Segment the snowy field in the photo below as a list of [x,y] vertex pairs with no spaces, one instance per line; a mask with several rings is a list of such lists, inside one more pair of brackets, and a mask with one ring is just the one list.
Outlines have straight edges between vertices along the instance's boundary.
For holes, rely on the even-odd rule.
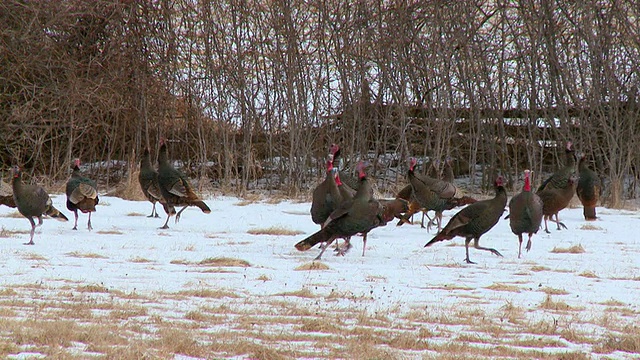
[[[213,197],[206,200],[213,213],[204,215],[196,208],[186,209],[178,225],[171,221],[169,230],[158,230],[165,219],[147,218],[152,204],[104,196],[92,218],[93,232],[86,230],[86,215],[81,215],[78,230],[73,232],[73,214],[66,210],[64,195],[56,195],[53,203],[71,219],[67,224],[48,218],[35,234],[35,246],[26,246],[30,224],[13,209],[0,206],[0,358],[89,358],[105,356],[113,359],[169,358],[280,359],[305,358],[382,359],[464,359],[489,358],[640,359],[640,213],[598,208],[599,221],[585,223],[581,208],[563,210],[559,216],[569,229],[534,235],[532,250],[517,259],[517,239],[505,219],[482,238],[481,244],[499,250],[504,258],[471,248],[470,256],[478,265],[464,264],[464,241],[460,238],[423,248],[432,235],[418,225],[395,226],[395,222],[371,232],[364,258],[361,237],[353,237],[354,248],[342,258],[327,250],[321,262],[312,262],[319,249],[298,252],[294,244],[318,229],[309,216],[310,203]],[[445,224],[455,211],[445,212]]]

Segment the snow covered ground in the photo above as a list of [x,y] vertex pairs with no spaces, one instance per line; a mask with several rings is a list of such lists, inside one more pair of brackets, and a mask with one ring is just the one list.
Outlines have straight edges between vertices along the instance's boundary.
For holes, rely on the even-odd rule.
[[[311,263],[319,250],[299,252],[292,245],[318,229],[308,214],[310,203],[267,200],[250,201],[226,197],[211,197],[207,201],[213,212],[205,215],[196,208],[186,209],[178,225],[171,221],[169,230],[158,229],[165,219],[147,218],[152,204],[104,196],[92,218],[93,232],[86,230],[86,215],[81,215],[77,232],[72,230],[73,214],[66,210],[64,195],[56,195],[53,203],[72,220],[66,224],[49,218],[36,232],[34,247],[21,245],[28,240],[29,223],[13,209],[0,206],[0,358],[23,358],[49,356],[84,358],[105,355],[111,358],[382,358],[405,359],[440,358],[593,358],[628,359],[640,357],[640,218],[639,212],[598,208],[599,221],[585,223],[581,208],[563,210],[559,217],[570,229],[536,234],[531,251],[517,259],[517,240],[505,219],[482,238],[482,245],[498,249],[505,257],[472,249],[470,255],[477,265],[464,264],[464,241],[460,238],[423,248],[432,235],[418,225],[388,226],[371,231],[365,258],[361,256],[362,242],[358,236],[351,240],[355,247],[343,258],[327,250],[320,265]],[[456,210],[445,213],[445,223]]]

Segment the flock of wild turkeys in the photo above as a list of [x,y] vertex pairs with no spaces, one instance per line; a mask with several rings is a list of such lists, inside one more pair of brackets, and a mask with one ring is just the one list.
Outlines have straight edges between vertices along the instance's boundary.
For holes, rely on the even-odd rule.
[[[145,149],[141,161],[139,180],[143,193],[153,204],[152,216],[158,217],[155,208],[157,202],[162,204],[167,215],[167,219],[162,228],[166,229],[171,216],[175,215],[177,223],[181,214],[187,206],[196,206],[206,213],[210,213],[210,208],[195,194],[186,176],[174,168],[168,160],[166,140],[161,138],[158,159],[158,171],[151,166],[149,155],[149,149]],[[68,221],[67,217],[53,206],[49,195],[41,186],[24,184],[21,178],[21,171],[17,166],[12,168],[12,186],[11,193],[4,191],[0,197],[0,203],[12,207],[16,207],[20,213],[30,221],[31,225],[30,241],[25,245],[34,245],[33,239],[36,226],[42,225],[42,215],[48,215],[62,221]],[[80,160],[74,160],[73,174],[66,184],[67,209],[74,212],[75,220],[73,230],[77,230],[78,210],[84,213],[88,213],[88,229],[92,231],[91,218],[91,213],[96,211],[96,206],[99,201],[96,183],[92,180],[80,174]],[[184,206],[181,210],[176,213],[175,206]],[[36,217],[39,224],[34,223]]]
[[[345,244],[336,247],[337,255],[344,255],[351,246],[349,237],[359,234],[363,235],[363,257],[368,232],[377,227],[385,225],[395,217],[399,218],[398,226],[409,221],[412,215],[421,211],[425,214],[429,211],[434,211],[438,232],[425,246],[430,246],[440,241],[452,239],[457,236],[465,237],[466,263],[473,263],[469,257],[469,245],[473,239],[475,249],[489,251],[498,256],[502,256],[496,249],[479,246],[480,237],[497,224],[506,209],[508,200],[503,177],[499,175],[494,181],[495,197],[481,202],[464,195],[453,183],[453,172],[449,158],[445,162],[444,175],[440,177],[437,171],[437,163],[433,161],[428,176],[415,173],[416,158],[409,159],[408,184],[399,192],[394,200],[378,200],[373,197],[373,192],[365,171],[365,164],[361,162],[357,164],[358,180],[354,184],[355,190],[342,182],[339,168],[339,147],[335,144],[330,147],[325,180],[314,189],[311,210],[312,220],[321,227],[319,231],[299,242],[294,247],[304,252],[320,242],[322,249],[316,260],[320,258],[328,246],[336,239],[344,238]],[[531,250],[531,237],[540,229],[543,219],[545,231],[549,233],[547,221],[555,222],[558,230],[566,227],[559,219],[558,213],[567,206],[576,192],[583,205],[585,220],[596,220],[595,206],[602,192],[602,183],[596,173],[588,168],[584,153],[577,157],[571,142],[565,148],[566,164],[542,183],[535,193],[531,191],[531,171],[524,170],[524,185],[520,193],[512,197],[508,203],[510,227],[519,240],[519,258],[521,254],[523,234],[528,234],[527,251]],[[443,228],[441,224],[443,211],[464,205],[468,205],[455,214]],[[429,218],[428,227],[433,223]]]
[[[496,249],[479,246],[480,237],[497,224],[504,212],[508,200],[503,177],[499,175],[495,180],[495,197],[480,202],[466,195],[455,185],[450,158],[445,159],[442,177],[438,172],[439,162],[433,162],[428,175],[415,173],[416,158],[409,158],[408,183],[392,200],[374,198],[374,192],[366,174],[367,163],[357,163],[358,180],[340,171],[340,147],[333,144],[326,163],[326,179],[314,189],[310,214],[314,223],[320,225],[320,230],[294,245],[303,252],[320,243],[322,249],[316,259],[320,259],[324,252],[335,239],[343,239],[345,244],[336,247],[337,255],[343,255],[351,248],[350,237],[359,234],[363,236],[363,257],[366,249],[367,234],[376,227],[383,226],[395,218],[399,219],[397,226],[404,224],[416,213],[423,212],[423,228],[425,213],[435,211],[434,220],[428,217],[427,230],[436,222],[438,232],[425,246],[460,236],[465,238],[466,262],[473,263],[469,257],[469,245],[473,239],[475,249],[490,251],[497,256],[502,256]],[[572,143],[566,145],[566,164],[540,185],[535,193],[531,191],[531,172],[525,169],[523,190],[508,201],[510,227],[519,240],[519,258],[524,234],[528,235],[526,250],[531,250],[531,237],[540,229],[543,219],[545,231],[549,233],[547,221],[555,222],[558,230],[566,227],[559,219],[558,213],[567,206],[576,192],[584,207],[584,217],[588,220],[596,219],[595,207],[602,190],[602,183],[596,173],[588,168],[584,154],[576,156]],[[168,159],[166,140],[160,139],[157,170],[151,165],[149,149],[144,150],[140,164],[139,182],[144,194],[153,205],[150,217],[159,217],[155,203],[160,203],[168,216],[162,228],[166,229],[172,215],[177,223],[181,214],[188,206],[196,206],[206,213],[210,213],[210,209],[193,190],[187,178],[172,166]],[[22,183],[20,168],[13,167],[11,191],[0,189],[0,204],[14,207],[31,222],[30,240],[26,245],[33,245],[35,227],[42,224],[42,216],[47,215],[66,222],[68,218],[53,206],[48,194],[41,186]],[[88,213],[87,228],[91,230],[91,215],[99,201],[96,182],[80,174],[80,161],[76,158],[71,176],[66,185],[67,209],[74,212],[75,220],[73,230],[77,230],[78,212]],[[442,227],[443,211],[465,206],[458,212]],[[343,183],[340,176],[349,182],[352,186]]]

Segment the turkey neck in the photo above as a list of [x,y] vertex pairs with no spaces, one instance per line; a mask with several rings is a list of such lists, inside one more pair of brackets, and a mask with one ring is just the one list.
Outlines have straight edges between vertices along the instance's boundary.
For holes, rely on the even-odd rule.
[[77,178],[81,177],[80,174],[80,170],[78,166],[76,165],[74,165],[73,170],[71,177],[73,178]]
[[151,169],[150,155],[148,151],[145,150],[141,159],[141,166],[140,164],[141,169]]
[[16,194],[22,192],[23,186],[21,178],[21,174],[18,175],[14,175],[12,181],[12,186],[14,194]]
[[530,192],[531,190],[530,177],[527,175],[524,180],[524,184],[523,189],[524,192]]
[[360,183],[355,195],[354,194],[354,199],[359,199],[365,202],[367,202],[372,199],[371,193],[372,195],[372,189],[367,177],[366,176],[362,176],[361,178],[360,176]]
[[166,144],[164,144],[160,147],[158,157],[158,162],[159,168],[165,168],[170,169],[171,167],[169,163],[168,162],[167,155],[167,151]]
[[496,199],[496,202],[500,202],[505,204],[506,206],[507,198],[508,197],[505,189],[504,186],[500,185],[495,188],[496,194],[495,198],[493,199]]

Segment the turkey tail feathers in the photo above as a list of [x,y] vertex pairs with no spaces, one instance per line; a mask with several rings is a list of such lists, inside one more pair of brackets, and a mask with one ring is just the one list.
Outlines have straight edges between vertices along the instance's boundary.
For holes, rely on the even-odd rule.
[[210,213],[211,211],[209,207],[202,201],[196,201],[192,203],[192,204],[196,206],[202,210],[202,212],[206,213]]
[[586,220],[596,220],[596,208],[594,207],[588,206],[584,206],[583,209],[583,213]]
[[68,218],[62,213],[54,207],[52,206],[51,206],[46,210],[45,214],[60,221],[68,221]]
[[300,251],[306,251],[314,246],[319,243],[328,241],[331,237],[331,234],[324,228],[301,241],[295,244],[296,249]]
[[433,245],[434,243],[446,240],[449,240],[453,238],[454,236],[440,232],[442,233],[439,233],[423,247],[427,247]]

